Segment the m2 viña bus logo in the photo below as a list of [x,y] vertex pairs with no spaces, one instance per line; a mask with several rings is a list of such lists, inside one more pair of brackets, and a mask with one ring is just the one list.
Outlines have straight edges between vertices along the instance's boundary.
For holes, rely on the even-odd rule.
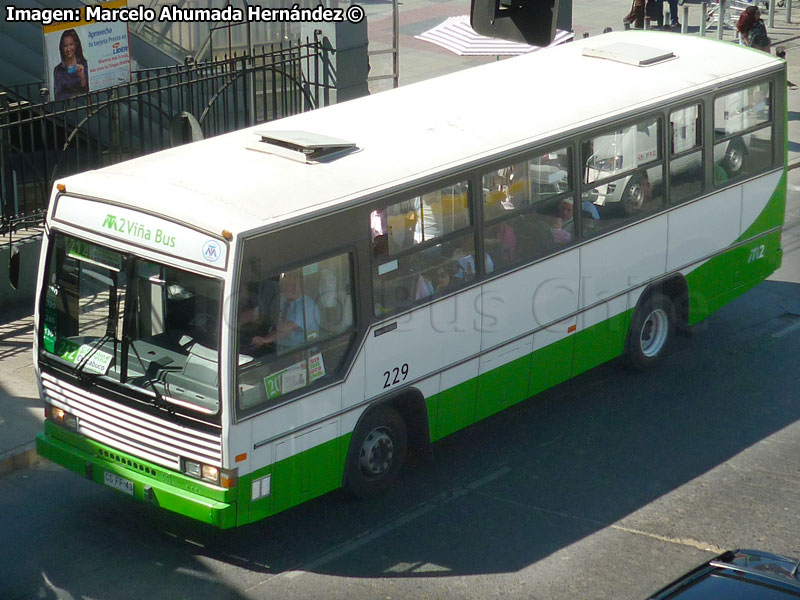
[[215,240],[208,240],[204,245],[202,249],[202,254],[205,260],[212,263],[217,261],[221,256],[221,249],[219,243]]
[[167,248],[175,248],[176,244],[176,239],[174,235],[169,235],[158,227],[154,230],[144,224],[126,218],[111,214],[107,214],[101,227],[129,237],[162,245]]

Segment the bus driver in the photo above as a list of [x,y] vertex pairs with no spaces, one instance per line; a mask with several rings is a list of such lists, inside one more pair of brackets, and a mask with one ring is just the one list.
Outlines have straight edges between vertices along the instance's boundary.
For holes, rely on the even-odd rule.
[[320,325],[320,312],[316,303],[308,296],[303,294],[299,274],[296,270],[282,274],[279,284],[280,294],[280,308],[277,322],[270,332],[262,336],[254,336],[251,341],[251,345],[255,347],[264,347],[274,342],[277,348],[278,355],[318,336]]

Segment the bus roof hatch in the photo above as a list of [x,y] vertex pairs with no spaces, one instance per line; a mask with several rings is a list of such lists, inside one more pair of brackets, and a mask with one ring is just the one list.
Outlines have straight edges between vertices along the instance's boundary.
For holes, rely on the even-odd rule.
[[584,56],[606,59],[641,67],[654,65],[677,57],[672,51],[637,44],[625,43],[620,42],[592,48],[584,48],[582,52]]
[[306,163],[322,162],[333,159],[357,150],[356,144],[349,141],[310,132],[290,130],[282,131],[255,131],[256,135],[260,136],[261,141],[247,146],[251,149],[269,153]]

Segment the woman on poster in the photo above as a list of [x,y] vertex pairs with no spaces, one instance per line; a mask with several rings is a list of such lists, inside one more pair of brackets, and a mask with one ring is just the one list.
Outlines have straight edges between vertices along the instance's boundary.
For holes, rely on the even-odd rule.
[[67,99],[89,91],[88,80],[88,64],[84,56],[80,39],[74,29],[68,29],[62,34],[59,45],[61,61],[54,69],[54,92],[56,100]]

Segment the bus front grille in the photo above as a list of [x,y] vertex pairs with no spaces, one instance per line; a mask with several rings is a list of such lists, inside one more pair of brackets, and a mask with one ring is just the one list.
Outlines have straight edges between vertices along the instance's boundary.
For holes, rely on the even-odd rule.
[[[145,413],[59,380],[44,372],[41,377],[46,401],[63,408],[78,417],[78,430],[82,435],[123,452],[153,463],[175,470],[181,470],[181,457],[218,467],[222,466],[221,436],[192,429],[169,420]],[[127,460],[115,455],[113,460],[127,465]]]

